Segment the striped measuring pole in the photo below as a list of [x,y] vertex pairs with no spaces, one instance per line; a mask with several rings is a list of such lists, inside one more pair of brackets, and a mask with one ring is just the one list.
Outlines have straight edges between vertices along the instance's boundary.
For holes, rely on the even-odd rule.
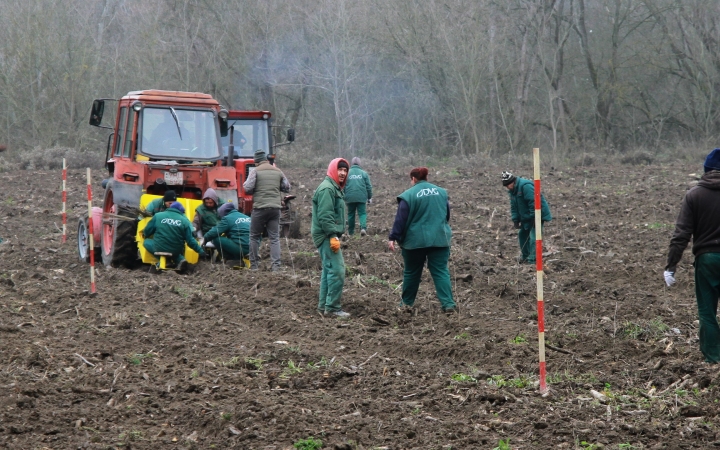
[[541,198],[540,159],[539,148],[533,148],[534,176],[534,194],[535,216],[536,244],[536,261],[537,283],[537,305],[538,327],[539,359],[539,364],[540,392],[543,394],[547,392],[546,377],[545,342],[544,308],[543,289],[543,262]]
[[87,189],[88,211],[88,225],[87,230],[89,245],[90,267],[90,280],[91,284],[90,289],[90,293],[96,293],[95,277],[94,272],[95,268],[94,245],[93,213],[92,212],[92,198],[91,175],[91,169],[87,167]]
[[67,219],[66,208],[67,194],[66,190],[67,172],[66,160],[67,159],[63,158],[62,181],[62,244],[66,243],[67,237]]

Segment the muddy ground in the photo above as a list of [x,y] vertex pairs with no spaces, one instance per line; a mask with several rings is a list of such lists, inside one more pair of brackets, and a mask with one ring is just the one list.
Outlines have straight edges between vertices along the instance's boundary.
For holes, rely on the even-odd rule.
[[[311,195],[325,171],[287,169],[304,223],[302,239],[283,241],[284,273],[257,273],[201,262],[192,275],[150,274],[147,269],[97,268],[97,296],[89,296],[89,268],[77,256],[75,226],[86,207],[84,169],[69,172],[69,242],[61,244],[59,174],[49,171],[0,173],[0,237],[0,409],[0,447],[32,449],[99,448],[209,448],[288,449],[313,436],[329,449],[446,449],[503,448],[699,448],[720,444],[719,370],[703,364],[698,348],[691,254],[688,250],[678,271],[676,288],[665,289],[662,278],[667,246],[680,201],[699,166],[612,166],[545,170],[543,185],[555,219],[545,230],[545,291],[547,338],[548,397],[539,396],[535,268],[515,263],[518,249],[498,168],[441,167],[431,170],[430,180],[448,189],[452,200],[454,241],[450,266],[459,316],[441,315],[430,279],[424,275],[416,315],[397,312],[403,258],[384,249],[395,210],[395,196],[409,186],[405,166],[391,171],[375,166],[368,168],[375,187],[375,201],[369,208],[369,236],[349,238],[344,251],[348,275],[343,298],[350,320],[324,318],[315,313],[320,264],[308,234]],[[97,173],[94,194],[99,198],[102,173]],[[531,177],[529,167],[517,172]]]

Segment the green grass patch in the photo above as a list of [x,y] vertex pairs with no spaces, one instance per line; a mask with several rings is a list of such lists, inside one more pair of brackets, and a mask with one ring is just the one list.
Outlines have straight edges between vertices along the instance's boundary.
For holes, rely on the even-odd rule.
[[671,328],[660,318],[654,318],[656,319],[649,320],[625,321],[622,326],[621,331],[623,337],[630,339],[634,339],[647,341],[656,339],[661,337]]
[[152,357],[152,354],[148,353],[149,354],[135,353],[128,356],[127,359],[129,363],[134,365],[138,365],[142,364],[143,360],[147,359]]
[[296,441],[293,445],[294,448],[298,450],[318,450],[322,448],[323,442],[319,439],[313,437],[309,437],[309,438]]
[[476,383],[477,381],[475,378],[469,375],[462,373],[456,373],[450,376],[453,381],[460,382],[469,382]]

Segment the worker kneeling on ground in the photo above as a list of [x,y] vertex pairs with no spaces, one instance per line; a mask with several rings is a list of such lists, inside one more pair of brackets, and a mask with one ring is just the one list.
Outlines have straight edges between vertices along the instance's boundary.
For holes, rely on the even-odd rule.
[[448,314],[458,312],[453,297],[448,264],[452,234],[449,224],[450,208],[447,191],[427,181],[428,169],[424,167],[417,167],[410,172],[410,182],[412,186],[397,197],[398,207],[392,231],[389,236],[388,246],[391,251],[395,251],[395,241],[401,246],[404,263],[402,297],[399,307],[401,311],[411,312],[414,305],[422,275],[423,268],[426,263],[434,283],[437,296],[441,304],[442,311]]
[[212,242],[215,247],[225,261],[246,259],[249,253],[249,247],[250,217],[238,211],[233,203],[226,203],[218,209],[220,220],[216,226],[209,230],[201,241],[201,244]]
[[197,238],[200,239],[219,222],[218,208],[223,204],[219,199],[217,194],[212,188],[208,188],[203,196],[203,204],[197,207],[195,211],[195,215],[192,223],[196,233]]
[[154,215],[143,230],[144,246],[146,250],[153,254],[160,252],[171,253],[177,269],[181,271],[187,270],[187,262],[184,257],[185,243],[202,257],[206,254],[193,236],[193,227],[188,218],[184,215],[186,209],[178,202],[174,202],[167,210]]
[[175,190],[167,190],[164,194],[162,198],[158,198],[153,200],[148,204],[146,208],[141,211],[142,215],[147,217],[151,217],[160,212],[167,210],[171,204],[175,202],[177,198]]

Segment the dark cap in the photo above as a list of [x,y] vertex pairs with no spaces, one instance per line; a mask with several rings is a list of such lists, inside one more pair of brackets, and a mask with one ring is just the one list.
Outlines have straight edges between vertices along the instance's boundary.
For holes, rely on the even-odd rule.
[[708,172],[712,170],[720,170],[720,148],[716,148],[709,153],[706,158],[704,164],[704,172]]
[[501,175],[502,179],[502,182],[503,186],[507,186],[511,184],[516,181],[516,176],[514,176],[511,172],[507,171],[503,171]]
[[163,198],[163,202],[173,201],[173,202],[177,199],[176,192],[173,190],[167,190],[164,194]]
[[338,169],[343,168],[349,169],[349,166],[347,162],[344,159],[338,162]]
[[263,150],[259,149],[261,150],[257,150],[254,154],[254,161],[255,163],[259,163],[263,161],[266,161],[267,159],[266,153]]

